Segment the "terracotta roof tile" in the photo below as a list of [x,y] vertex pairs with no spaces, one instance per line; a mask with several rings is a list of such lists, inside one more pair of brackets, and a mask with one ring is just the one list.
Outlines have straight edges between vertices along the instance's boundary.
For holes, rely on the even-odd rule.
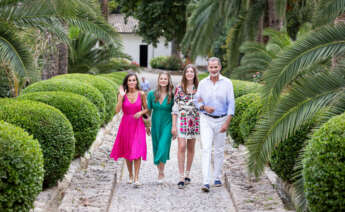
[[138,25],[138,20],[132,17],[128,17],[127,22],[126,24],[125,21],[125,15],[123,14],[111,14],[108,19],[108,22],[120,33],[135,33],[136,29],[136,28]]

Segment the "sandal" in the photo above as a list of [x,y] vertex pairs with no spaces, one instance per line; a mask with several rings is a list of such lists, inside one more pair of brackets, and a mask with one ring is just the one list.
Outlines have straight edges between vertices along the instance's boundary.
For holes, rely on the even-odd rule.
[[185,182],[181,181],[179,183],[178,181],[178,185],[177,183],[179,189],[183,189],[185,185]]
[[190,184],[191,180],[189,177],[185,177],[184,180],[186,185]]

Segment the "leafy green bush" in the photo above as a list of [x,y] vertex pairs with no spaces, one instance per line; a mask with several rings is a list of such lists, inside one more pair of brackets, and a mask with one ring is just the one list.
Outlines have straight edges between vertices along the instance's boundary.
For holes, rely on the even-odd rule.
[[25,89],[23,90],[22,94],[28,93],[44,91],[60,91],[69,92],[77,94],[84,96],[90,100],[91,102],[97,106],[102,123],[104,123],[105,117],[106,117],[105,104],[105,100],[102,94],[99,90],[92,86],[81,82],[77,80],[63,79],[52,79],[48,80],[40,81],[29,86]]
[[166,61],[168,57],[166,56],[157,56],[159,57],[152,58],[150,62],[151,67],[154,68],[161,69],[165,69],[165,61]]
[[97,134],[100,127],[100,120],[97,107],[89,101],[86,97],[78,95],[73,93],[65,92],[37,92],[33,93],[30,93],[19,96],[17,99],[24,99],[42,102],[46,104],[50,105],[60,110],[68,119],[71,123],[73,127],[74,134],[76,141],[75,148],[75,152],[74,156],[77,157],[83,155],[89,148],[95,139]]
[[276,147],[272,154],[270,161],[270,165],[272,169],[280,178],[289,183],[294,183],[295,181],[294,176],[293,178],[295,172],[294,169],[296,163],[296,159],[298,158],[300,152],[304,146],[305,143],[308,138],[308,134],[311,128],[307,126],[305,126],[294,135],[283,141]]
[[255,127],[256,123],[260,116],[262,112],[263,106],[263,101],[262,103],[261,98],[259,95],[255,95],[253,100],[248,106],[243,113],[241,118],[240,125],[239,123],[241,137],[242,137],[245,142],[247,138],[251,132]]
[[303,166],[303,174],[305,191],[308,207],[312,212],[317,211],[317,212],[328,211],[344,211],[345,207],[345,128],[345,113],[343,114],[332,118],[313,134],[311,140],[309,141],[304,153]]
[[232,139],[234,139],[235,143],[238,144],[243,144],[244,142],[243,138],[240,132],[240,126],[239,126],[244,112],[252,102],[254,102],[259,96],[259,94],[255,93],[250,93],[252,94],[247,94],[235,99],[235,107],[236,109],[235,114],[231,121],[229,129]]
[[168,70],[181,70],[183,67],[183,63],[181,59],[175,56],[159,56],[154,58],[150,61],[150,64],[153,69],[154,68]]
[[42,189],[43,178],[44,174],[43,162],[43,157],[41,149],[37,140],[36,140],[21,128],[7,123],[3,121],[0,121],[0,196],[0,211],[4,212],[17,211],[29,211],[33,206],[33,202]]
[[[116,83],[108,77],[107,77],[103,75],[96,75],[96,77],[107,81],[107,82],[111,84],[111,85],[116,91],[117,93],[118,88],[118,84]],[[117,95],[116,97],[116,102],[117,100]]]
[[246,94],[251,93],[258,92],[258,91],[261,87],[261,85],[260,84],[246,81],[236,80],[232,80],[234,92],[235,99],[236,98]]
[[105,74],[97,75],[103,77],[104,77],[110,80],[116,84],[118,85],[122,85],[123,81],[123,80],[128,73],[129,72],[112,72],[114,73]]
[[183,64],[182,60],[178,57],[174,56],[171,56],[167,58],[164,63],[164,69],[169,70],[182,70],[183,68]]
[[7,99],[0,99],[0,119],[20,127],[27,131],[28,133],[32,134],[34,138],[38,140],[42,149],[44,158],[44,165],[45,173],[43,186],[48,187],[56,185],[57,181],[63,178],[68,169],[74,154],[75,148],[75,141],[72,126],[66,117],[57,109],[51,106],[38,102],[25,100]]
[[117,100],[117,90],[115,90],[114,86],[106,80],[100,78],[96,78],[95,76],[87,74],[67,74],[63,75],[60,75],[52,79],[73,79],[78,80],[78,81],[87,83],[92,86],[96,88],[102,93],[104,98],[106,102],[106,106],[105,106],[107,114],[105,119],[105,123],[109,122],[113,117],[115,113],[115,108]]
[[1,69],[0,70],[0,98],[3,97],[10,97],[12,96],[10,84],[10,81],[5,73],[5,71]]

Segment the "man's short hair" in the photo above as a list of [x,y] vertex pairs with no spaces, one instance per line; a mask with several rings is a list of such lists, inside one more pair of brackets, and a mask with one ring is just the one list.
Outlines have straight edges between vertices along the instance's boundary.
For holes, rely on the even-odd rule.
[[210,62],[217,61],[220,66],[221,66],[221,60],[217,57],[211,57],[207,59],[208,65],[209,63]]

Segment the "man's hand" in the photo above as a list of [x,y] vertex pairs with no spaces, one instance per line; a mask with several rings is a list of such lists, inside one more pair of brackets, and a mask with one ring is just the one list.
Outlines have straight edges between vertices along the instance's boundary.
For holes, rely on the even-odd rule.
[[229,125],[226,121],[222,126],[220,130],[220,133],[222,133],[226,132],[229,126]]
[[214,112],[216,110],[212,107],[208,106],[204,106],[204,110],[208,113],[210,114]]

